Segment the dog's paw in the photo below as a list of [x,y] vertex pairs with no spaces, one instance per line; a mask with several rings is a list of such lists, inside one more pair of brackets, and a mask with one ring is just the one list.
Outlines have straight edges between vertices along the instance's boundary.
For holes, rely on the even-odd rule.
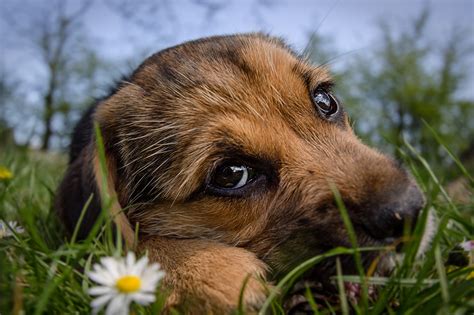
[[225,247],[219,248],[215,247],[212,251],[205,250],[199,251],[187,261],[184,266],[185,272],[188,272],[187,277],[193,287],[185,288],[184,296],[188,295],[187,292],[192,292],[198,303],[203,303],[208,304],[205,308],[216,311],[230,311],[239,307],[239,299],[243,289],[243,297],[242,301],[244,309],[250,310],[256,309],[262,304],[266,297],[265,288],[262,281],[265,269],[264,265],[251,253],[239,248]]
[[168,306],[182,310],[188,313],[213,313],[218,314],[229,313],[238,308],[241,300],[243,309],[248,311],[257,310],[262,304],[266,298],[268,287],[263,281],[267,267],[254,254],[241,248],[232,247],[214,242],[195,240],[165,240],[155,238],[142,243],[140,247],[149,251],[150,259],[159,262],[167,274],[163,284],[172,292],[168,298]]

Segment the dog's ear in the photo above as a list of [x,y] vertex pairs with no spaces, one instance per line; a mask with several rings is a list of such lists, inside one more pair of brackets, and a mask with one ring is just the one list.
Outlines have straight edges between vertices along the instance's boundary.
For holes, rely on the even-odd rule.
[[54,204],[55,211],[57,212],[69,237],[76,231],[76,236],[78,240],[85,239],[89,234],[101,211],[101,202],[98,194],[92,169],[90,162],[89,143],[86,147],[82,147],[81,151],[71,160],[65,175],[56,193]]
[[[130,249],[134,242],[134,232],[124,212],[120,202],[126,197],[117,192],[118,183],[117,180],[117,164],[116,159],[109,150],[105,150],[105,158],[100,159],[99,151],[95,141],[93,140],[69,166],[65,176],[58,190],[55,201],[55,208],[59,215],[69,235],[73,235],[73,231],[77,229],[77,239],[83,239],[88,236],[103,207],[108,210],[110,216],[113,220],[115,227],[119,229],[126,244]],[[86,210],[82,219],[80,219],[82,211]],[[93,139],[97,137],[92,136]],[[86,209],[83,208],[87,205]]]
[[134,242],[134,231],[124,211],[128,197],[126,191],[122,188],[127,185],[118,181],[124,177],[119,174],[121,164],[121,156],[116,147],[118,141],[116,128],[115,119],[109,116],[111,112],[107,111],[108,103],[114,103],[113,96],[98,108],[93,117],[94,127],[93,143],[94,147],[91,151],[91,161],[94,180],[96,189],[100,197],[102,204],[108,210],[116,228],[118,228],[126,244],[130,249]]
[[[119,188],[123,186],[118,182],[120,157],[113,145],[115,140],[114,125],[110,123],[112,117],[104,117],[102,108],[112,97],[97,105],[93,110],[88,111],[81,121],[87,122],[80,124],[76,128],[71,146],[75,148],[75,154],[71,154],[71,160],[65,176],[59,188],[55,198],[55,208],[61,219],[70,237],[77,228],[77,239],[84,239],[88,236],[102,209],[105,206],[114,222],[115,227],[119,229],[127,246],[133,246],[134,232],[122,208],[127,198],[126,193]],[[101,159],[99,153],[98,138],[95,131],[94,124],[98,126],[103,139],[103,148],[105,153]],[[85,206],[88,205],[82,219],[80,219]]]
[[118,228],[128,248],[132,248],[134,241],[134,232],[123,210],[120,200],[124,200],[124,196],[120,195],[117,188],[119,184],[118,182],[117,163],[116,159],[109,150],[105,149],[105,156],[101,158],[99,149],[97,146],[94,150],[92,163],[95,182],[103,207],[107,208],[110,216],[115,224],[116,228]]

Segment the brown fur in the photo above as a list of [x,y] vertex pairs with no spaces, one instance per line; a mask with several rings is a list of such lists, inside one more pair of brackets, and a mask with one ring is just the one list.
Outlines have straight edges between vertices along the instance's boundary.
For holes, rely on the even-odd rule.
[[[139,225],[139,251],[148,251],[152,260],[160,262],[167,273],[164,285],[172,291],[168,301],[169,306],[186,307],[196,313],[229,312],[237,306],[240,289],[246,277],[250,277],[244,296],[245,305],[250,309],[256,309],[264,299],[266,291],[258,279],[273,280],[304,260],[336,246],[350,246],[338,209],[335,205],[331,185],[337,188],[347,206],[361,245],[375,245],[385,243],[370,234],[385,233],[401,212],[413,220],[424,201],[409,175],[391,159],[361,143],[352,131],[344,111],[333,119],[324,119],[319,115],[311,98],[311,92],[319,86],[331,85],[331,78],[326,69],[312,66],[297,56],[279,40],[259,34],[249,34],[199,40],[165,50],[148,58],[116,92],[97,105],[92,119],[99,124],[103,134],[109,170],[114,175],[107,181],[115,185],[107,192],[118,201],[113,208],[117,223],[129,244],[133,243],[133,227]],[[206,185],[212,169],[224,158],[239,158],[254,160],[257,165],[268,171],[264,181],[241,197],[223,197],[209,194]],[[83,162],[73,162],[59,193],[58,209],[64,220],[68,222],[67,201],[63,196],[71,183],[75,168],[86,168],[93,160],[95,179],[101,178],[95,153],[78,157]],[[330,262],[315,269],[315,274],[326,275],[335,270]],[[85,146],[93,153],[94,142],[92,138]],[[351,271],[351,264],[347,263],[346,270]]]

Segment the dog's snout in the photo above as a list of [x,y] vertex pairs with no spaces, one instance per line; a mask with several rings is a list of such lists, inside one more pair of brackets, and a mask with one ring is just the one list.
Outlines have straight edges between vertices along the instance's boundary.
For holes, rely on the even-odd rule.
[[364,222],[365,229],[371,236],[377,239],[388,239],[401,237],[404,233],[406,229],[412,230],[416,223],[419,214],[425,203],[424,196],[416,184],[411,184],[402,192],[396,190],[394,191],[385,192],[376,204],[372,204],[371,214],[370,218]]
[[395,224],[394,232],[395,236],[401,236],[403,233],[403,229],[406,223],[413,228],[415,225],[420,212],[425,204],[425,200],[423,195],[417,185],[412,184],[401,198],[402,203],[400,209],[395,209],[394,216],[397,219],[398,225]]

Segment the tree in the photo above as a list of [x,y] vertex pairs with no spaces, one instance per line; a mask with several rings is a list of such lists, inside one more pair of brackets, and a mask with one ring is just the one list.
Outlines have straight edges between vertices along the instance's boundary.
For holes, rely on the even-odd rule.
[[4,4],[3,19],[13,30],[8,39],[16,38],[11,44],[23,49],[40,67],[41,71],[31,74],[36,77],[34,84],[23,81],[24,87],[30,94],[37,93],[35,104],[29,104],[31,108],[22,108],[30,114],[34,110],[40,109],[38,117],[42,126],[40,145],[41,149],[48,150],[51,146],[52,140],[55,136],[59,142],[63,135],[67,134],[70,128],[63,126],[68,126],[72,116],[94,97],[91,89],[100,79],[101,73],[106,67],[106,63],[102,61],[94,50],[83,30],[81,20],[91,5],[92,1],[83,1],[79,3],[74,3],[67,1],[57,0],[40,3],[35,2],[21,3],[20,8],[17,3],[11,2]]
[[49,74],[46,88],[43,98],[43,116],[44,130],[41,147],[44,151],[50,147],[50,140],[53,133],[52,124],[54,116],[59,108],[59,104],[64,103],[59,100],[61,91],[64,87],[61,82],[67,78],[71,61],[72,50],[75,50],[77,43],[73,43],[74,38],[77,34],[78,30],[78,21],[87,9],[90,3],[86,2],[78,9],[74,13],[66,13],[66,2],[60,1],[54,3],[52,19],[46,16],[34,26],[39,28],[39,32],[33,40],[36,44]]
[[10,104],[16,96],[15,85],[6,75],[6,74],[2,67],[0,70],[0,145],[5,144],[12,142],[12,128],[11,123],[9,123],[8,115]]
[[473,51],[466,41],[466,34],[458,30],[443,38],[443,43],[437,45],[426,33],[426,26],[429,19],[429,13],[426,9],[402,31],[396,32],[387,24],[380,25],[382,32],[373,51],[360,58],[351,66],[350,75],[344,78],[350,84],[344,84],[348,88],[345,98],[357,107],[352,113],[359,121],[360,130],[372,141],[380,144],[389,142],[399,147],[403,145],[404,137],[413,144],[435,165],[444,164],[445,160],[432,132],[421,122],[424,120],[439,133],[454,152],[458,153],[468,146],[468,139],[474,135],[474,103],[472,99],[465,99],[460,96],[460,92],[468,76],[466,62]]

